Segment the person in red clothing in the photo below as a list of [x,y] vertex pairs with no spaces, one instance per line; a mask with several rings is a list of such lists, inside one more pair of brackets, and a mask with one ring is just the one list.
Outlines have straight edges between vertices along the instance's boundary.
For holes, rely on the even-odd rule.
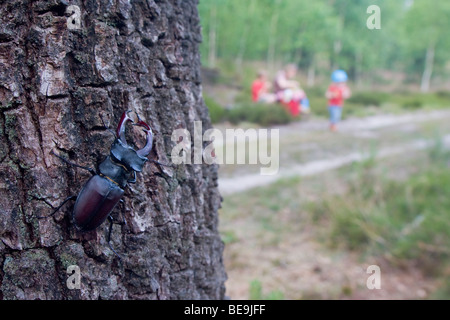
[[298,116],[302,112],[309,113],[309,102],[304,91],[302,90],[298,81],[294,80],[297,73],[297,66],[293,64],[289,64],[283,69],[278,72],[275,78],[274,85],[275,92],[277,100],[288,109],[292,116]]
[[273,103],[275,100],[275,96],[271,93],[269,91],[270,87],[270,83],[267,80],[267,76],[265,72],[264,71],[260,71],[257,76],[257,77],[253,82],[251,87],[252,95],[252,101],[254,102],[258,102]]
[[336,131],[337,129],[336,125],[340,121],[341,117],[344,100],[349,98],[351,94],[350,90],[346,83],[348,79],[346,72],[342,70],[335,70],[332,74],[332,83],[329,87],[326,93],[326,97],[328,100],[328,108],[330,116],[330,131]]

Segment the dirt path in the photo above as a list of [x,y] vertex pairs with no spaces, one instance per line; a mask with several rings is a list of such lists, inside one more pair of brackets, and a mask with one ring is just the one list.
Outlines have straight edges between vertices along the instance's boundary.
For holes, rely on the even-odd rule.
[[[379,142],[379,145],[388,144],[377,151],[375,157],[380,158],[397,155],[408,152],[428,148],[434,145],[435,141],[431,139],[418,138],[414,134],[396,143],[390,141],[391,136],[382,136],[383,130],[395,130],[401,132],[412,132],[417,129],[417,125],[436,121],[441,122],[446,119],[450,121],[450,111],[446,110],[440,111],[425,112],[403,115],[382,115],[364,118],[354,118],[341,122],[338,134],[348,139],[361,140],[371,139]],[[226,172],[219,181],[219,188],[222,195],[227,195],[248,190],[255,187],[267,185],[287,177],[298,176],[308,176],[339,168],[354,162],[360,162],[372,156],[374,151],[366,146],[355,151],[354,145],[350,145],[347,152],[343,147],[336,153],[324,155],[326,150],[319,150],[322,152],[316,152],[318,158],[294,165],[295,159],[287,159],[292,148],[288,146],[285,150],[280,147],[280,153],[284,153],[284,161],[280,161],[280,168],[278,174],[265,176],[257,172],[243,175],[240,170]],[[285,139],[287,144],[292,138],[292,134],[306,132],[310,134],[316,132],[326,133],[328,123],[324,120],[314,120],[304,123],[296,123],[280,128],[280,140]],[[444,143],[450,146],[450,126],[447,133],[443,137]],[[305,147],[320,148],[319,142],[313,142],[309,141]],[[215,145],[222,145],[224,141],[217,141]],[[258,143],[253,140],[247,143]]]
[[[318,239],[317,230],[308,217],[295,216],[301,229],[295,232],[284,230],[275,239],[270,237],[267,230],[258,228],[256,219],[260,214],[256,207],[254,212],[248,213],[251,204],[237,205],[237,212],[221,212],[221,232],[232,233],[233,240],[226,244],[224,258],[228,276],[227,295],[234,299],[249,299],[252,281],[259,281],[262,287],[262,297],[269,297],[271,293],[280,291],[284,299],[424,299],[435,290],[438,283],[433,279],[425,276],[412,265],[405,264],[400,266],[383,258],[365,256],[347,251],[329,249]],[[305,184],[328,184],[335,179],[333,170],[373,156],[378,160],[400,163],[411,162],[436,143],[439,135],[443,144],[450,147],[450,111],[416,112],[409,115],[386,115],[357,119],[349,119],[341,123],[339,133],[328,133],[326,120],[316,119],[280,127],[280,172],[273,176],[260,176],[257,166],[245,166],[229,165],[221,167],[219,187],[226,201],[240,201],[245,192],[260,186],[271,188],[272,184],[284,178],[301,175]],[[378,265],[381,271],[381,290],[369,290],[365,284],[369,276],[366,269],[371,265]],[[284,220],[283,215],[298,215],[298,208],[286,208],[277,219]],[[307,187],[299,194],[315,193]],[[392,174],[401,175],[400,171]]]

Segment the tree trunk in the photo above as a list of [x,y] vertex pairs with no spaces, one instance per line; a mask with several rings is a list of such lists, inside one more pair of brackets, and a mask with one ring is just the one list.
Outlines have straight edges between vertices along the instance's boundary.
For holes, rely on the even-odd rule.
[[[104,128],[100,115],[114,130],[124,110],[132,109],[153,128],[155,138],[151,157],[163,163],[170,163],[172,130],[185,127],[193,134],[195,120],[202,121],[204,131],[211,127],[207,110],[201,96],[199,46],[201,39],[196,0],[145,1],[141,0],[74,0],[69,3],[79,8],[79,19],[74,6],[67,11],[67,1],[3,0],[0,5],[0,258],[0,299],[224,299],[224,282],[226,277],[222,261],[223,244],[218,233],[218,210],[221,198],[217,188],[217,166],[180,164],[172,167],[160,167],[148,161],[137,177],[137,183],[125,189],[124,202],[113,210],[112,216],[119,220],[124,217],[126,224],[113,224],[111,246],[122,256],[121,261],[107,245],[108,222],[103,223],[96,231],[81,232],[74,227],[71,220],[73,202],[69,202],[53,217],[42,219],[36,217],[48,216],[68,196],[77,195],[90,175],[87,171],[69,166],[53,155],[51,150],[80,165],[94,167],[107,156],[114,137]],[[77,266],[80,272],[73,271],[69,266]]]
[[316,59],[315,54],[312,59],[308,68],[307,77],[307,86],[309,87],[313,87],[315,84],[315,67]]
[[213,3],[211,8],[210,15],[209,37],[208,41],[209,41],[208,63],[209,67],[211,68],[215,68],[216,64],[216,60],[217,52],[216,54],[217,46],[216,42],[217,30],[217,8],[215,3]]
[[274,4],[275,5],[270,24],[268,40],[269,41],[268,45],[267,58],[267,70],[272,71],[274,70],[275,58],[277,32],[277,28],[279,16],[279,10],[278,6],[280,2],[280,0],[276,0]]
[[435,46],[432,42],[427,49],[426,54],[424,71],[422,75],[421,84],[420,88],[421,92],[428,92],[430,88],[431,78],[433,70],[434,59],[435,51]]
[[362,72],[363,56],[363,52],[358,50],[355,54],[355,66],[354,64],[355,73],[354,77],[355,77],[354,81],[356,85],[357,88],[361,89],[362,87]]
[[332,67],[332,71],[338,69],[339,67],[338,62],[338,58],[341,52],[342,48],[342,42],[340,39],[333,41],[333,52],[331,65]]
[[255,4],[256,4],[255,0],[250,0],[248,5],[245,24],[240,37],[238,54],[237,55],[235,60],[236,70],[242,70],[242,66],[244,58],[244,56],[247,46],[247,40],[250,29],[251,24],[251,20],[254,14],[255,8]]

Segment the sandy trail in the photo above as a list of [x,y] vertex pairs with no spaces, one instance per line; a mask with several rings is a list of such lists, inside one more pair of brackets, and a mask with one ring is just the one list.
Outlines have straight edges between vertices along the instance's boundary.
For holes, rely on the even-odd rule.
[[[268,185],[284,178],[296,176],[307,176],[322,173],[326,171],[335,169],[352,163],[366,160],[372,156],[369,152],[351,152],[347,154],[334,156],[323,159],[318,159],[297,165],[284,167],[281,163],[278,173],[273,175],[263,175],[256,173],[231,177],[221,177],[219,181],[219,187],[221,194],[225,196],[231,194],[248,190],[255,187]],[[446,110],[440,111],[425,112],[403,115],[380,115],[359,119],[349,119],[342,122],[339,129],[340,133],[349,134],[360,137],[377,137],[377,131],[394,127],[399,130],[403,129],[406,130],[413,124],[446,118],[450,118],[450,111]],[[378,150],[375,156],[379,159],[404,153],[414,151],[430,148],[434,145],[434,141],[423,139],[416,139],[416,140],[399,145],[388,147]],[[316,120],[311,122],[301,123],[297,123],[280,128],[280,140],[289,132],[296,131],[327,130],[329,124],[324,120]],[[443,136],[443,142],[446,147],[450,147],[450,134]],[[221,146],[224,141],[215,141],[215,146]],[[255,143],[257,141],[249,141]]]
[[[233,299],[249,299],[250,281],[260,280],[265,294],[273,290],[281,290],[287,299],[425,299],[438,285],[434,280],[427,277],[412,265],[405,265],[401,269],[378,257],[362,257],[357,253],[326,248],[318,239],[314,225],[305,225],[301,233],[282,234],[283,240],[278,244],[273,246],[262,243],[260,238],[252,233],[255,229],[255,223],[248,214],[243,213],[237,217],[222,217],[221,228],[225,230],[232,230],[238,240],[225,246],[224,259],[229,279],[226,284],[227,294]],[[450,119],[450,109],[428,112],[421,112],[405,115],[382,115],[342,121],[336,137],[327,132],[328,124],[326,120],[313,119],[280,127],[280,151],[283,155],[278,174],[270,176],[260,175],[256,169],[252,171],[235,166],[221,173],[219,181],[219,188],[226,201],[228,196],[262,186],[269,185],[281,179],[296,176],[317,176],[338,168],[373,157],[377,159],[385,159],[389,157],[402,161],[403,154],[408,160],[415,154],[433,147],[437,141],[424,133],[423,126],[439,128],[442,145],[450,148],[450,128],[447,124]],[[367,267],[372,264],[379,265],[382,273],[382,290],[368,290],[365,284],[368,278]],[[299,132],[307,136],[304,141],[294,140],[297,145],[291,146],[292,136],[298,136]],[[365,141],[371,142],[376,141],[380,147],[373,154]],[[295,158],[295,152],[308,152],[303,150],[315,150],[306,157]],[[334,137],[338,148],[329,143],[330,137]],[[355,143],[348,143],[349,137],[355,137]]]

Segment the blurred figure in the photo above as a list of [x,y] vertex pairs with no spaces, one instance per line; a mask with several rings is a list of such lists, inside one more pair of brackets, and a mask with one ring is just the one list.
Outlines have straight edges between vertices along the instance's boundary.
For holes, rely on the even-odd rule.
[[344,100],[349,98],[351,96],[351,92],[347,84],[348,77],[345,71],[341,70],[335,70],[332,74],[331,79],[332,83],[326,92],[326,97],[328,100],[328,108],[330,116],[330,131],[337,131],[337,123],[341,120],[342,111]]
[[287,106],[292,116],[298,116],[301,111],[307,113],[309,112],[309,102],[304,91],[301,88],[299,82],[293,79],[297,73],[297,67],[293,64],[288,64],[284,69],[279,71],[276,76],[274,83],[274,87],[277,100],[284,105]]
[[259,71],[257,77],[253,82],[251,87],[252,95],[252,102],[274,103],[276,100],[276,98],[274,94],[269,92],[270,87],[270,83],[267,79],[267,75],[265,71]]

